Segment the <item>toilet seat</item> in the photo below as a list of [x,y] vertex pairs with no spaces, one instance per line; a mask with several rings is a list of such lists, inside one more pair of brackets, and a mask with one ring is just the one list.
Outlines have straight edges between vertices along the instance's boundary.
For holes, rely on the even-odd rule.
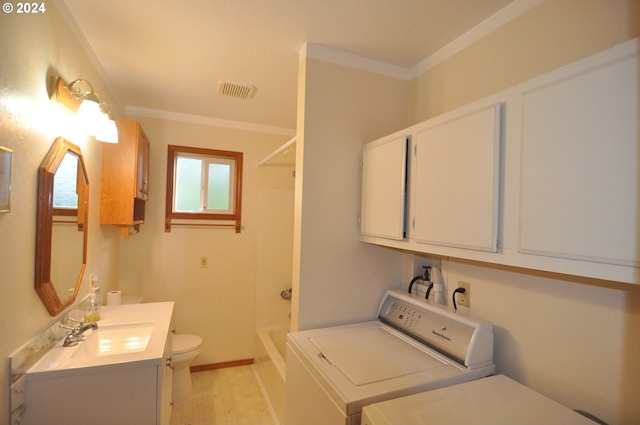
[[177,334],[173,335],[172,342],[172,354],[180,354],[200,349],[202,344],[202,338],[198,336],[194,335],[187,335]]

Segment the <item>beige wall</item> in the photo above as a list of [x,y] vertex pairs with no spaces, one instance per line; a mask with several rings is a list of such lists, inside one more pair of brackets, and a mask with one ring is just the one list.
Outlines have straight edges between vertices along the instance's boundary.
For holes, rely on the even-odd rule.
[[[121,242],[120,268],[120,287],[124,294],[142,295],[146,302],[173,300],[176,304],[174,313],[177,332],[200,335],[204,339],[202,353],[193,364],[206,364],[253,358],[253,341],[256,304],[256,285],[258,274],[258,254],[259,195],[265,189],[290,189],[294,186],[290,167],[257,167],[256,163],[288,140],[287,136],[262,134],[253,132],[143,117],[129,117],[140,121],[151,142],[150,185],[145,220],[140,233]],[[168,233],[164,232],[167,150],[169,144],[244,152],[243,166],[242,231],[238,235],[232,228],[175,227]],[[290,239],[271,240],[273,249],[291,244]],[[291,214],[291,203],[273,207],[282,209],[283,214]],[[200,268],[199,261],[202,256],[208,257],[209,268]]]
[[[589,411],[611,424],[640,424],[640,363],[640,288],[635,286],[548,274],[529,273],[525,271],[443,259],[443,270],[451,292],[460,280],[472,283],[472,313],[492,321],[496,326],[495,357],[498,372],[506,374],[570,407]],[[412,113],[416,123],[532,78],[640,35],[640,1],[565,0],[549,0],[414,79]],[[415,256],[415,270],[427,260]]]
[[[111,281],[106,277],[116,275],[112,268],[117,269],[117,261],[113,261],[118,249],[118,240],[111,237],[108,230],[99,226],[100,160],[100,143],[79,135],[71,116],[65,109],[49,100],[47,94],[47,75],[52,72],[70,81],[77,78],[87,78],[110,104],[116,116],[121,116],[121,110],[108,91],[104,82],[67,27],[54,6],[47,1],[47,12],[42,15],[21,16],[0,13],[0,141],[0,145],[13,149],[12,212],[0,215],[0,286],[2,293],[0,300],[0,357],[6,359],[15,350],[55,320],[47,313],[34,289],[37,170],[56,137],[64,136],[80,147],[84,155],[90,186],[88,262],[80,293],[80,299],[88,294],[89,273],[100,270],[102,287],[106,289],[116,289],[116,281]],[[0,369],[0,424],[8,420],[7,362],[1,361]]]
[[472,303],[470,313],[491,321],[495,327],[495,361],[498,373],[503,373],[571,408],[584,410],[596,415],[610,424],[639,424],[640,366],[637,360],[640,356],[640,289],[637,285],[612,283],[580,278],[569,278],[546,273],[527,273],[521,270],[500,268],[452,260],[443,262],[444,276],[450,289],[457,286],[458,280],[471,283]]
[[603,50],[640,34],[640,3],[636,0],[547,0],[421,75],[413,81],[412,122],[419,122],[443,113],[579,59]]
[[385,289],[401,283],[402,257],[399,253],[359,242],[359,227],[361,180],[361,160],[363,143],[377,138],[407,125],[409,93],[407,82],[309,58],[302,53],[301,57],[299,81],[297,162],[294,240],[294,302],[292,322],[292,329],[305,329],[374,318],[378,303]]

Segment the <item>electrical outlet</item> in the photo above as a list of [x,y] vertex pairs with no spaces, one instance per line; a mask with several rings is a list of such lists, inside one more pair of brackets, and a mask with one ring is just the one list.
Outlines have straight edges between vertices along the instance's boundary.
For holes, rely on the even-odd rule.
[[200,258],[200,267],[203,268],[207,268],[208,266],[208,257],[204,256]]
[[457,304],[461,306],[470,307],[470,283],[459,281],[458,284],[458,288],[464,288],[466,292],[462,293],[457,293],[456,298]]

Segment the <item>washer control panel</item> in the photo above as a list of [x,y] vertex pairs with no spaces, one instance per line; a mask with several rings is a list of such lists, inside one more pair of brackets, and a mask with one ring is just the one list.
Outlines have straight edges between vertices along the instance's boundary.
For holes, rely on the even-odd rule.
[[493,359],[493,330],[490,323],[478,320],[451,310],[443,306],[431,304],[424,300],[412,295],[390,290],[384,296],[379,309],[378,317],[381,321],[445,354],[458,362],[467,365],[491,363]]
[[406,328],[411,329],[415,328],[418,321],[422,318],[422,314],[417,309],[413,308],[409,305],[396,301],[393,301],[390,305],[385,315],[388,320],[394,323],[399,324]]

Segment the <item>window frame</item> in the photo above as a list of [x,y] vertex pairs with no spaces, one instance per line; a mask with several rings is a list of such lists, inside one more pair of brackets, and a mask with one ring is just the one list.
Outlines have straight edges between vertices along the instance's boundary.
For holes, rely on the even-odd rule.
[[[234,226],[236,229],[236,233],[240,233],[241,219],[242,195],[243,153],[241,152],[183,146],[173,145],[168,145],[167,156],[167,173],[166,192],[165,215],[165,232],[171,232],[171,224],[190,225],[186,223],[176,223],[172,220],[195,220],[218,221],[226,222],[231,221],[236,222],[233,224],[215,224],[211,223],[203,225],[214,226]],[[230,205],[233,205],[233,213],[188,212],[175,212],[173,208],[175,201],[176,158],[182,154],[188,156],[196,156],[216,158],[235,162],[235,170],[233,186],[233,199],[230,199]]]

